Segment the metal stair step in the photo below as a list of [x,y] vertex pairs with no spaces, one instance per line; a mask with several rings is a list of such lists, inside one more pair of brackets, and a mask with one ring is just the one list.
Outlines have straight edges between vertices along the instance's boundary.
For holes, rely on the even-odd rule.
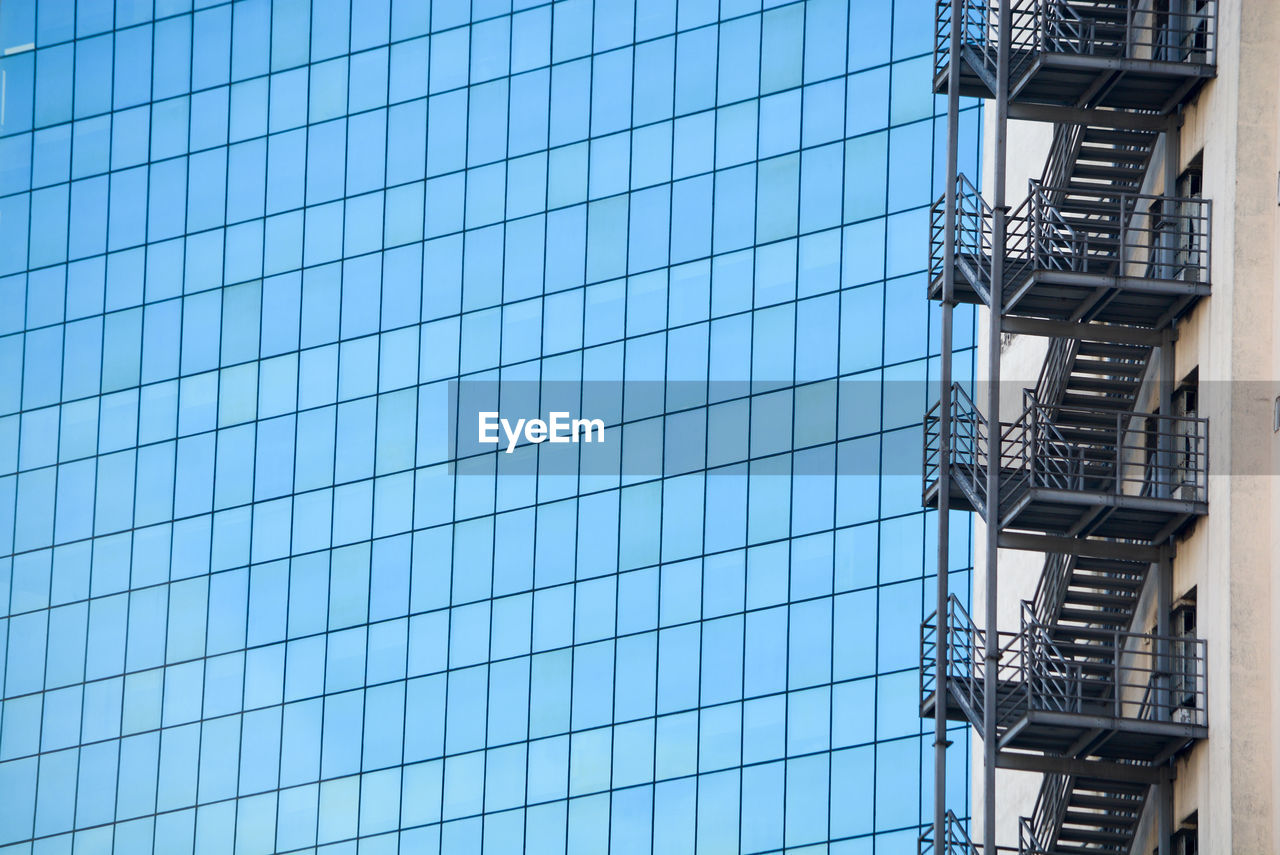
[[1158,138],[1158,132],[1129,130],[1090,125],[1085,128],[1082,137],[1083,143],[1100,143],[1139,148],[1153,148]]
[[1116,643],[1114,633],[1127,631],[1127,618],[1123,623],[1119,620],[1110,621],[1095,620],[1090,617],[1073,616],[1069,617],[1064,616],[1059,618],[1058,630],[1053,637],[1063,655],[1080,656],[1110,656]]
[[1120,223],[1114,218],[1100,217],[1082,207],[1073,209],[1065,206],[1060,206],[1058,211],[1064,221],[1077,231],[1101,234],[1117,234],[1120,230]]
[[[1074,662],[1082,662],[1087,660],[1081,659],[1087,654],[1091,655],[1101,652],[1105,654],[1106,650],[1099,651],[1098,647],[1087,645],[1077,645],[1055,639],[1055,644],[1062,655]],[[1113,666],[1112,661],[1101,659],[1095,656],[1093,662],[1105,665],[1107,670],[1112,670]]]
[[1083,776],[1075,778],[1075,787],[1077,791],[1099,793],[1112,797],[1128,796],[1145,798],[1149,785],[1145,783],[1088,776]]
[[1125,22],[1095,18],[1091,21],[1085,21],[1090,25],[1090,33],[1094,55],[1107,55],[1113,52],[1118,53],[1123,51],[1126,46],[1126,29]]
[[1098,341],[1081,341],[1077,351],[1078,355],[1091,355],[1123,358],[1128,359],[1144,359],[1150,348],[1142,345],[1121,344]]
[[1122,166],[1132,169],[1140,169],[1144,167],[1148,158],[1148,154],[1144,149],[1082,143],[1077,155],[1075,166],[1085,163],[1094,164],[1110,164],[1117,167]]
[[1143,586],[1147,572],[1145,567],[1132,569],[1101,568],[1083,567],[1078,566],[1073,569],[1069,581],[1069,589],[1077,588],[1096,589],[1100,588],[1138,591]]
[[1089,390],[1103,392],[1132,392],[1141,384],[1132,379],[1119,380],[1106,377],[1099,377],[1095,375],[1083,376],[1077,376],[1073,375],[1070,382],[1071,386],[1079,390]]
[[1061,834],[1069,838],[1081,839],[1087,835],[1098,834],[1125,835],[1130,834],[1140,818],[1136,813],[1112,814],[1103,812],[1073,811],[1069,810],[1064,818]]
[[1110,695],[1113,687],[1110,678],[1114,671],[1114,662],[1107,661],[1069,658],[1072,665],[1080,670],[1081,677],[1076,690],[1091,697],[1098,697],[1102,695]]
[[1097,375],[1119,379],[1123,378],[1136,385],[1140,384],[1145,371],[1145,364],[1137,364],[1120,357],[1104,357],[1087,354],[1080,356],[1073,362],[1070,370],[1071,374],[1084,374]]
[[1119,184],[1104,180],[1092,179],[1076,174],[1074,164],[1071,172],[1067,173],[1058,189],[1058,195],[1064,200],[1089,201],[1095,208],[1105,203],[1116,204],[1122,195],[1133,193],[1127,182]]
[[1123,615],[1109,615],[1105,613],[1074,609],[1064,607],[1060,612],[1060,620],[1069,620],[1086,621],[1092,623],[1101,623],[1118,625],[1122,624],[1127,625],[1129,619]]
[[1103,844],[1110,843],[1118,844],[1128,842],[1133,835],[1124,831],[1109,831],[1097,829],[1082,829],[1063,827],[1059,833],[1059,842],[1067,841],[1071,842]]
[[[1115,843],[1130,839],[1136,830],[1140,817],[1139,813],[1111,815],[1069,812],[1060,832],[1059,840],[1068,843]],[[1090,839],[1085,836],[1090,832],[1117,835],[1121,837],[1122,841],[1097,839]],[[1076,835],[1073,831],[1082,832]]]
[[1118,218],[1098,214],[1097,210],[1092,210],[1082,201],[1078,206],[1060,205],[1057,210],[1060,215],[1075,228],[1103,231],[1118,231],[1120,224]]
[[1095,846],[1082,844],[1073,846],[1061,843],[1053,848],[1053,855],[1129,855],[1129,846]]
[[1072,573],[1069,580],[1068,591],[1078,589],[1076,588],[1122,590],[1132,591],[1136,595],[1143,585],[1145,580],[1144,575],[1122,575],[1118,573],[1096,574],[1079,570]]
[[1071,793],[1068,800],[1069,807],[1088,808],[1114,812],[1118,814],[1122,812],[1127,813],[1131,812],[1135,818],[1141,815],[1141,800],[1128,796],[1104,795],[1092,795],[1076,791]]
[[1064,440],[1076,446],[1083,447],[1090,450],[1085,452],[1085,456],[1093,460],[1110,463],[1114,461],[1114,448],[1103,449],[1106,455],[1095,454],[1090,447],[1091,444],[1099,441],[1100,437],[1111,435],[1101,431],[1097,424],[1071,421],[1060,421],[1055,423],[1058,432]]
[[1082,591],[1068,591],[1066,598],[1068,604],[1088,605],[1113,608],[1135,602],[1139,597],[1137,589],[1131,589],[1128,593],[1120,594],[1111,594],[1089,593]]
[[1106,398],[1068,393],[1063,396],[1063,405],[1075,407],[1093,407],[1099,409],[1104,409],[1112,413],[1119,412],[1126,412],[1132,409],[1133,403],[1132,398]]
[[[1097,622],[1082,621],[1078,624],[1058,623],[1056,631],[1052,633],[1051,637],[1059,653],[1067,657],[1098,660],[1103,659],[1110,660],[1114,658],[1116,646],[1115,633],[1125,631],[1122,627],[1107,625]],[[1105,637],[1097,633],[1106,633]]]
[[1126,365],[1118,360],[1107,360],[1088,357],[1075,359],[1068,373],[1070,377],[1087,377],[1102,378],[1121,381],[1136,386],[1141,384],[1145,371],[1141,374],[1117,368],[1117,364]]
[[[1116,629],[1111,627],[1089,626],[1069,626],[1071,634],[1076,640],[1072,642],[1063,642],[1063,644],[1072,644],[1082,648],[1087,648],[1091,650],[1106,650],[1113,649]],[[1065,631],[1069,627],[1060,627]]]
[[[1132,351],[1104,350],[1105,345],[1084,350],[1086,342],[1082,344],[1073,366],[1082,369],[1094,367],[1100,370],[1105,369],[1107,373],[1113,376],[1124,375],[1139,378],[1146,372],[1146,352],[1135,353]],[[1101,344],[1091,342],[1087,344]]]
[[1131,573],[1145,575],[1149,564],[1137,561],[1089,556],[1080,556],[1075,561],[1075,570],[1093,570],[1097,571]]
[[1127,11],[1127,5],[1108,0],[1070,0],[1067,4],[1078,16],[1086,18],[1098,14],[1118,15],[1123,21]]
[[1127,19],[1126,10],[1108,6],[1093,6],[1081,8],[1072,6],[1078,15],[1088,24],[1092,23],[1097,24],[1105,22],[1107,26],[1115,26],[1118,21],[1122,29]]
[[1120,161],[1136,164],[1145,164],[1149,157],[1149,152],[1141,149],[1084,143],[1080,147],[1077,160],[1100,161],[1107,161],[1111,162]]
[[1096,437],[1100,431],[1106,430],[1114,431],[1115,425],[1115,413],[1114,411],[1107,413],[1094,413],[1086,415],[1073,416],[1071,420],[1059,422],[1058,426],[1060,430],[1073,428],[1082,431],[1088,431],[1092,437]]
[[[1136,378],[1124,378],[1114,387],[1106,382],[1113,378],[1105,371],[1073,371],[1067,379],[1065,392],[1081,398],[1115,400],[1132,399],[1141,385]],[[1063,414],[1062,424],[1071,424],[1071,419],[1081,414],[1068,412]],[[1065,399],[1062,404],[1066,406]]]
[[1087,162],[1077,161],[1072,172],[1073,176],[1079,178],[1094,178],[1110,180],[1132,178],[1136,175],[1139,181],[1145,169],[1131,165],[1103,165]]
[[1065,604],[1078,603],[1088,606],[1120,608],[1127,609],[1131,603],[1139,599],[1142,589],[1142,582],[1120,586],[1105,583],[1073,585],[1068,588],[1064,595]]
[[[1080,616],[1060,615],[1053,634],[1063,645],[1070,645],[1073,653],[1094,655],[1099,651],[1104,652],[1112,649],[1115,643],[1113,633],[1121,628],[1094,620],[1089,616]],[[1119,611],[1129,612],[1127,608]]]

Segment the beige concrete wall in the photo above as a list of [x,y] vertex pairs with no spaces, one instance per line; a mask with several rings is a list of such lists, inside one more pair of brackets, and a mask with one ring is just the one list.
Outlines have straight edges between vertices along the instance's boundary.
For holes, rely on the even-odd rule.
[[1183,163],[1203,149],[1205,196],[1214,200],[1212,294],[1182,323],[1176,352],[1178,377],[1199,365],[1202,411],[1210,418],[1210,513],[1180,547],[1174,570],[1174,595],[1197,586],[1199,631],[1207,639],[1210,737],[1178,764],[1174,819],[1198,810],[1201,851],[1214,854],[1280,852],[1275,784],[1280,766],[1276,737],[1277,601],[1271,580],[1280,558],[1276,539],[1271,387],[1276,377],[1276,324],[1277,132],[1276,66],[1280,53],[1280,5],[1262,0],[1224,0],[1219,13],[1218,76],[1187,111],[1182,140]]
[[[1052,141],[1052,126],[1044,123],[1010,122],[1007,161],[1007,203],[1014,209],[1025,199],[1028,179],[1039,179]],[[1001,420],[1010,422],[1022,413],[1021,387],[1034,387],[1047,351],[1048,339],[1030,336],[1005,336],[1001,362],[1002,375]],[[1002,549],[998,557],[998,621],[1004,631],[1018,628],[1020,602],[1033,596],[1045,558],[1041,554]],[[1001,770],[997,771],[996,842],[1001,845],[1017,845],[1019,818],[1031,814],[1042,778],[1039,774]],[[980,627],[987,626],[984,596],[986,573],[985,543],[987,528],[975,514],[973,605],[972,614]],[[976,369],[980,384],[978,406],[986,411],[985,378],[989,376],[989,311],[979,312],[979,345]],[[973,809],[975,840],[985,839],[982,827],[983,795],[982,743],[974,739]],[[984,149],[983,188],[984,198],[993,199],[993,148],[989,143]],[[984,140],[994,140],[994,109],[984,110]]]
[[[1199,633],[1208,642],[1209,737],[1176,762],[1174,823],[1198,810],[1200,851],[1214,855],[1280,853],[1280,579],[1280,468],[1280,435],[1271,429],[1280,370],[1280,72],[1280,0],[1219,0],[1218,75],[1185,111],[1179,168],[1203,150],[1205,197],[1213,200],[1212,295],[1179,323],[1174,375],[1179,379],[1198,366],[1201,386],[1201,414],[1210,418],[1210,512],[1179,545],[1174,565],[1173,597],[1197,588]],[[1050,139],[1050,127],[1010,123],[1008,201],[1014,207],[1023,199],[1027,178],[1039,176]],[[1019,601],[1032,595],[1044,557],[1040,554],[1000,551],[999,616],[1003,628],[1017,628]],[[1017,386],[1034,384],[1047,342],[1022,336],[1006,341],[1002,356],[1006,395],[1001,405],[1004,420],[1021,410]],[[1000,771],[997,776],[997,843],[1016,843],[1017,817],[1031,812],[1040,776]],[[974,616],[984,626],[982,599],[986,575],[983,547],[986,530],[979,519],[975,526]],[[974,810],[976,834],[982,835],[982,745],[974,740]],[[984,191],[991,199],[993,108],[986,111]],[[1154,843],[1151,809],[1135,853],[1151,853]],[[984,311],[978,361],[978,378],[988,376]],[[1144,630],[1155,620],[1148,595],[1137,625]]]

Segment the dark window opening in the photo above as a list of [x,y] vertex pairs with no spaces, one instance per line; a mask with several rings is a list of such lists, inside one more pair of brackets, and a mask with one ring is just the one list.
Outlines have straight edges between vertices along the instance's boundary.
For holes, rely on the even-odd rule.
[[1195,710],[1199,706],[1198,679],[1203,663],[1198,660],[1199,647],[1196,643],[1197,621],[1197,590],[1194,586],[1174,604],[1171,615],[1171,632],[1173,636],[1172,690],[1173,694],[1171,706],[1175,709]]

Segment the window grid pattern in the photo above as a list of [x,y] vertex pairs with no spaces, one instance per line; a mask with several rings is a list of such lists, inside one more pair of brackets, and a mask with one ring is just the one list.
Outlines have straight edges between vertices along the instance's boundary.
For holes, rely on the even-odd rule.
[[[890,852],[910,849],[932,802],[929,739],[916,715],[916,625],[930,607],[932,559],[914,477],[887,462],[918,457],[920,399],[894,400],[897,390],[936,376],[937,325],[922,295],[926,207],[939,188],[944,125],[929,89],[929,4],[920,0],[785,3],[447,2],[43,2],[0,6],[0,599],[8,605],[0,625],[0,853],[127,852]],[[449,465],[444,413],[451,380],[769,382],[802,388],[838,378],[883,385],[881,409],[802,443],[804,409],[791,403],[782,453],[720,462],[704,397],[702,460],[666,476],[518,474],[538,450]],[[801,475],[797,456],[850,454],[886,461],[879,478]],[[972,371],[973,313],[957,308],[958,375]],[[953,803],[967,804],[967,735],[957,729]],[[957,520],[953,588],[967,591],[968,525]],[[966,104],[961,159],[977,168],[978,107]],[[684,408],[666,400],[656,414],[669,438],[690,428],[662,414]],[[746,410],[754,437],[778,431]]]

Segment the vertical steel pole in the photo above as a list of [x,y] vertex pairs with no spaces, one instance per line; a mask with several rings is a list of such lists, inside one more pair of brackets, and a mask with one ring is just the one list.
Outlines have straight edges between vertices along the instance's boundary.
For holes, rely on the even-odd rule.
[[997,612],[997,564],[1000,496],[999,485],[1001,454],[1000,387],[1003,286],[1006,251],[1006,172],[1010,41],[1010,0],[999,0],[997,31],[997,82],[994,142],[993,209],[994,216],[988,352],[989,357],[987,410],[989,426],[987,474],[986,543],[986,612],[984,720],[984,800],[983,855],[996,855],[995,838],[996,707],[999,674],[999,642]]
[[938,477],[936,610],[937,624],[935,659],[934,790],[934,852],[945,853],[946,791],[946,751],[950,744],[947,738],[948,657],[949,539],[951,434],[951,410],[954,286],[958,165],[959,63],[962,0],[950,0],[951,13],[947,59],[947,139],[945,189],[944,253],[939,374],[939,462]]
[[[1162,419],[1157,420],[1158,476],[1163,483],[1157,494],[1173,496],[1175,488],[1174,466],[1176,435],[1173,406],[1173,395],[1176,376],[1174,349],[1176,326],[1172,324],[1161,335],[1159,374],[1159,406]],[[1163,548],[1157,567],[1156,583],[1157,633],[1160,637],[1157,643],[1157,719],[1168,720],[1171,716],[1173,682],[1171,678],[1172,651],[1170,647],[1173,585],[1172,547],[1171,543]],[[1163,212],[1165,227],[1163,236],[1165,275],[1171,278],[1175,274],[1177,245],[1179,238],[1177,206],[1173,199],[1177,194],[1177,182],[1180,169],[1180,112],[1174,112],[1164,133],[1164,195]],[[1171,780],[1166,776],[1156,785],[1158,855],[1172,855],[1171,840],[1173,824],[1173,796]],[[1180,28],[1181,18],[1173,18],[1182,11],[1172,4],[1169,28],[1175,32]]]
[[[1157,691],[1158,705],[1157,718],[1167,721],[1170,717],[1173,698],[1170,666],[1172,662],[1170,654],[1172,579],[1172,546],[1162,548],[1157,568],[1157,632],[1161,637],[1157,644],[1159,654],[1156,666],[1161,674]],[[1173,805],[1173,787],[1171,778],[1167,774],[1156,784],[1157,806],[1157,855],[1172,855]]]

